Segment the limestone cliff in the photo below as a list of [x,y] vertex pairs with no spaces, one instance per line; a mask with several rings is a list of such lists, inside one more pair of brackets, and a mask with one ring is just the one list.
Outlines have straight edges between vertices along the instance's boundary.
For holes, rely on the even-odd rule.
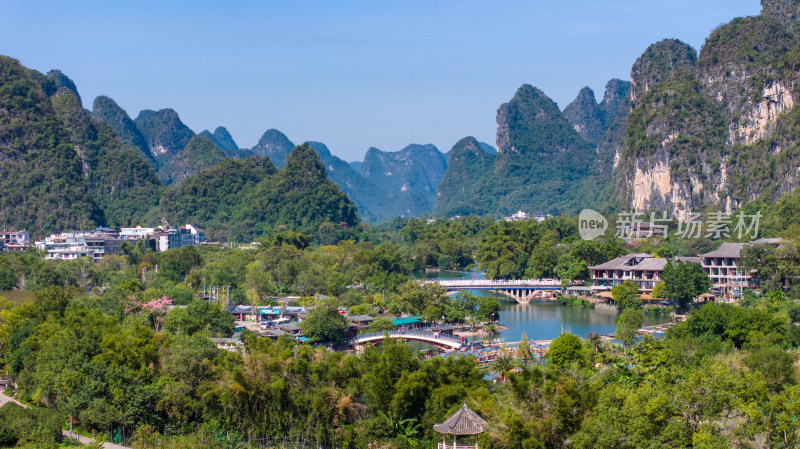
[[797,92],[800,63],[798,7],[793,0],[764,0],[762,15],[735,19],[713,31],[696,57],[692,48],[672,39],[653,44],[632,67],[631,111],[627,125],[625,142],[617,163],[617,185],[624,207],[639,210],[664,210],[680,218],[692,211],[712,207],[730,212],[744,201],[760,198],[774,199],[798,186],[800,155],[797,139],[800,123]]

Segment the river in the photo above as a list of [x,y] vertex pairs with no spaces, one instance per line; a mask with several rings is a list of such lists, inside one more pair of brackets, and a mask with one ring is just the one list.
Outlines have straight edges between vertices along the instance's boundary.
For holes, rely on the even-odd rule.
[[[562,332],[569,332],[581,337],[585,337],[587,333],[594,332],[604,334],[616,332],[617,312],[603,309],[589,309],[562,305],[556,302],[541,302],[525,304],[519,304],[504,295],[499,294],[495,297],[502,303],[499,322],[508,329],[500,333],[500,337],[506,341],[519,341],[523,332],[527,334],[528,338],[536,340],[550,340],[555,338]],[[416,272],[412,275],[418,279],[461,279],[475,276],[479,279],[483,279],[483,273],[450,271],[444,271],[435,273]],[[643,326],[659,324],[669,321],[668,317],[645,317]],[[493,292],[473,289],[472,293],[482,296],[496,296]]]

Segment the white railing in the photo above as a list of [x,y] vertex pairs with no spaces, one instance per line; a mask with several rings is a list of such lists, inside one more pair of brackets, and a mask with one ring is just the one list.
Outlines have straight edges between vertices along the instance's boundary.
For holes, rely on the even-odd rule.
[[454,445],[440,442],[439,444],[438,442],[438,449],[476,449],[477,445]]
[[363,340],[370,339],[387,335],[390,337],[401,337],[409,336],[414,337],[414,336],[432,340],[438,340],[448,342],[457,345],[461,345],[462,341],[460,337],[453,336],[448,334],[437,334],[433,332],[425,331],[418,331],[411,330],[407,331],[399,331],[375,332],[357,335],[354,340]]
[[533,287],[538,286],[550,286],[561,287],[561,281],[557,279],[534,279],[512,280],[496,280],[474,279],[465,279],[461,280],[431,280],[425,282],[432,283],[437,283],[445,287],[518,287],[529,286]]

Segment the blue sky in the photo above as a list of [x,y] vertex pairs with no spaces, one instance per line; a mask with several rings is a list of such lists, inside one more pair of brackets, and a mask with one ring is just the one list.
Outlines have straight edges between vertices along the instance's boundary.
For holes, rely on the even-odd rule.
[[326,143],[333,153],[349,161],[361,159],[370,146],[393,152],[410,143],[432,143],[445,153],[458,139],[470,135],[494,145],[496,111],[524,82],[537,86],[564,108],[584,85],[592,88],[600,101],[606,81],[612,78],[629,79],[630,66],[649,44],[665,38],[678,38],[699,49],[711,30],[735,17],[759,14],[759,0],[556,1],[466,0],[462,1],[410,0],[399,2],[365,1],[220,2],[204,1],[72,1],[0,0],[0,53],[19,59],[25,65],[43,72],[56,68],[74,79],[87,109],[97,95],[110,95],[134,118],[141,109],[173,108],[195,132],[225,125],[241,147],[252,147],[265,130],[277,127],[293,141],[317,140]]

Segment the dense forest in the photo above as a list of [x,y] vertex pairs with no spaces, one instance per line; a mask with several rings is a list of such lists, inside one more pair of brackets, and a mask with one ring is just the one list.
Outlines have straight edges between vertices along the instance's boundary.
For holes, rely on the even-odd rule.
[[[591,335],[563,334],[553,342],[546,363],[533,363],[525,345],[481,369],[473,357],[420,357],[404,345],[389,340],[358,355],[330,351],[324,343],[343,339],[344,326],[337,309],[377,317],[371,329],[392,329],[384,314],[413,314],[454,323],[489,324],[500,308],[497,301],[465,294],[450,297],[438,286],[411,281],[411,272],[424,267],[464,268],[478,264],[491,276],[557,276],[563,279],[585,279],[587,264],[600,263],[623,253],[649,251],[665,257],[696,254],[720,243],[706,240],[651,239],[626,242],[609,234],[591,242],[578,239],[575,217],[557,217],[545,221],[503,222],[474,218],[433,221],[399,219],[382,226],[364,226],[348,240],[324,243],[298,229],[268,233],[256,248],[188,247],[156,254],[139,245],[124,245],[123,255],[104,257],[101,262],[45,260],[36,252],[0,254],[0,322],[0,361],[16,384],[15,396],[33,408],[1,407],[0,444],[24,447],[55,447],[63,416],[72,416],[79,431],[129,429],[134,447],[245,447],[259,438],[292,440],[323,447],[427,447],[437,441],[432,426],[466,403],[489,421],[481,447],[793,447],[800,443],[794,416],[800,395],[795,361],[800,342],[800,290],[793,281],[800,272],[800,258],[796,257],[799,192],[775,204],[750,204],[764,214],[763,235],[784,237],[783,245],[746,253],[747,264],[760,268],[761,295],[748,292],[739,305],[709,304],[690,310],[686,321],[671,328],[664,338],[624,339],[624,346],[601,342]],[[234,318],[217,304],[199,299],[204,285],[230,286],[230,304],[275,304],[279,296],[296,295],[295,304],[312,308],[301,327],[311,341],[302,344],[284,337],[276,341],[244,331],[242,353],[219,350],[208,338],[230,336],[234,331]],[[620,307],[620,333],[642,305],[622,303],[626,292],[614,293]],[[664,280],[681,285],[680,266]]]

